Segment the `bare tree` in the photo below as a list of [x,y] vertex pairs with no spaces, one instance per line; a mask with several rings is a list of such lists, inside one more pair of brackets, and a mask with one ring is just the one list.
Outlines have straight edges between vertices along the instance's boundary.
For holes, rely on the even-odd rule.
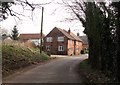
[[84,27],[85,27],[86,17],[86,2],[83,1],[85,0],[68,0],[70,1],[66,0],[62,0],[64,5],[65,5],[66,9],[70,14],[71,12],[71,16],[73,17],[69,18],[65,18],[69,21],[74,21],[75,20],[80,21],[81,24],[82,22],[83,26]]
[[33,12],[35,9],[36,8],[40,8],[44,5],[50,4],[50,3],[54,1],[54,0],[49,1],[51,2],[45,3],[37,3],[39,4],[35,3],[35,4],[30,2],[30,0],[29,1],[27,0],[14,0],[14,2],[0,2],[0,21],[7,19],[7,18],[9,15],[17,17],[19,19],[21,18],[18,16],[22,16],[26,17],[24,14],[20,13],[17,12],[13,10],[12,6],[17,5],[17,6],[21,6],[24,11],[26,10],[29,11]]

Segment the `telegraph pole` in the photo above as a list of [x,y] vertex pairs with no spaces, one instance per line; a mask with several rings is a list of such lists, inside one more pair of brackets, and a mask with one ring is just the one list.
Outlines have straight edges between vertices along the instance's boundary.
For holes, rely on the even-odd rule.
[[40,53],[42,53],[42,45],[43,33],[42,34],[43,26],[43,17],[44,7],[42,7],[42,11],[41,22],[41,29],[40,34],[41,38],[40,45]]

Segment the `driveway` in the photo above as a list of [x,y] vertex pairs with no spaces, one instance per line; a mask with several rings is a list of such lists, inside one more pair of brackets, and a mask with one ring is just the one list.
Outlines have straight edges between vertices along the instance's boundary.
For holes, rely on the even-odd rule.
[[87,55],[82,55],[80,56],[62,57],[51,61],[47,63],[40,65],[38,65],[34,68],[32,68],[24,72],[20,72],[19,74],[11,76],[7,78],[3,79],[3,83],[82,83],[81,77],[78,74],[77,68],[78,68],[79,63],[83,60],[87,58]]

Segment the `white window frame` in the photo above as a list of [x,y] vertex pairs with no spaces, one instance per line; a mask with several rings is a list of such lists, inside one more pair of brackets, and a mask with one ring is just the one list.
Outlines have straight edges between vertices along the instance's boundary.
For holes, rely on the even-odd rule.
[[60,45],[58,47],[58,51],[64,51],[64,46]]
[[47,37],[46,40],[46,42],[52,42],[52,37]]
[[50,46],[48,46],[50,45],[46,46],[46,50],[49,51],[50,51]]
[[57,38],[58,40],[58,42],[64,42],[64,36],[59,37]]

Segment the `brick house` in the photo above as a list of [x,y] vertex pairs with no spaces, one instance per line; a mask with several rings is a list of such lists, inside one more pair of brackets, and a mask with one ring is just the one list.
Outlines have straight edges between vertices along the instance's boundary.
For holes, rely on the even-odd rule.
[[20,34],[19,37],[19,41],[24,42],[30,41],[37,46],[40,45],[41,38],[43,39],[44,38],[44,34],[43,33],[42,38],[40,33],[33,33],[35,34],[31,33],[30,34],[26,33],[28,34]]
[[83,44],[83,49],[88,49],[89,48],[87,36],[80,36],[78,37],[82,40]]
[[76,54],[74,55],[79,55],[82,49],[82,42],[79,37],[78,37],[71,32],[70,29],[67,31],[66,30],[55,27],[54,27],[52,31],[46,36],[45,35],[44,42],[44,51],[52,54],[63,55],[72,55]]

